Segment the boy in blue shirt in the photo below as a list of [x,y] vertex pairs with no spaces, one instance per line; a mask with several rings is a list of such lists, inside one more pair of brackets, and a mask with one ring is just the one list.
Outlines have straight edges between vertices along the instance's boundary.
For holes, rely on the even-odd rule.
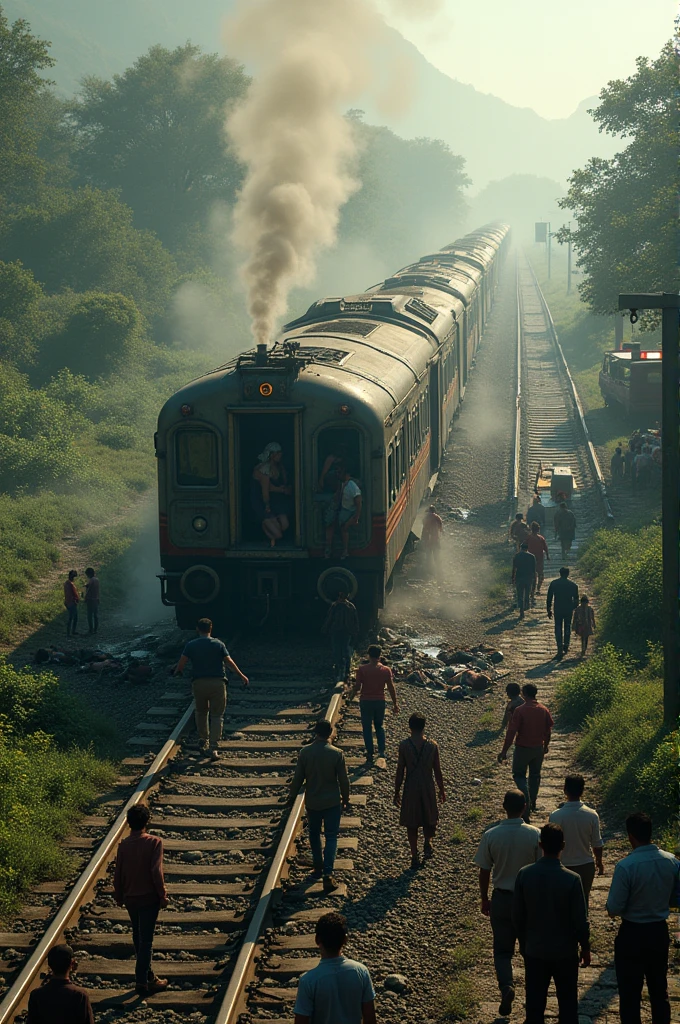
[[345,957],[340,953],[347,940],[347,928],[345,916],[334,912],[323,915],[317,922],[315,936],[321,955],[321,960],[318,966],[305,974],[300,979],[295,1007],[295,1024],[376,1024],[375,995],[368,969],[361,963]]

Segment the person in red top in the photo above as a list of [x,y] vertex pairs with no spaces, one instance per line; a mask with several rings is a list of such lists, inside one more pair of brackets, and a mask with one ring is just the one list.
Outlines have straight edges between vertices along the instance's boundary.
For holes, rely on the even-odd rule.
[[51,974],[43,984],[30,994],[26,1024],[94,1024],[94,1018],[89,996],[86,990],[73,984],[70,978],[70,972],[77,970],[77,964],[72,947],[67,944],[58,944],[48,951],[47,961]]
[[71,570],[68,574],[68,578],[64,583],[64,604],[67,610],[68,615],[67,624],[67,636],[72,635],[77,635],[78,611],[78,605],[80,598],[76,587],[74,581],[78,574],[77,570]]
[[132,924],[132,937],[137,959],[135,973],[136,993],[143,997],[167,989],[168,981],[155,976],[151,968],[154,932],[159,911],[168,904],[163,872],[163,843],[159,837],[150,835],[147,831],[150,815],[149,807],[138,803],[127,811],[127,822],[132,834],[120,843],[117,854],[114,878],[114,895],[117,905],[126,907]]
[[[548,751],[552,728],[554,723],[550,712],[546,706],[537,701],[537,686],[532,683],[527,683],[521,688],[525,703],[514,711],[508,727],[502,750],[498,756],[499,763],[507,759],[507,753],[514,740],[515,744],[512,766],[513,779],[517,787],[526,797],[526,821],[530,811],[536,811],[536,804],[540,783],[543,758]],[[527,768],[529,777],[527,786]]]
[[434,572],[437,567],[443,529],[443,521],[437,513],[434,505],[430,505],[423,521],[420,545],[425,557],[425,563],[430,565]]
[[394,714],[398,714],[399,708],[392,673],[388,666],[380,663],[381,650],[379,646],[373,645],[368,648],[368,663],[360,665],[356,672],[355,681],[350,692],[350,700],[358,692],[360,696],[360,710],[364,742],[366,747],[368,762],[372,762],[374,754],[373,727],[375,727],[378,749],[378,759],[385,758],[385,740],[384,719],[386,706],[385,687],[387,687],[392,701]]
[[535,590],[531,595],[531,604],[535,605],[535,593],[540,593],[544,578],[544,557],[550,560],[549,552],[546,540],[540,533],[540,524],[534,520],[531,526],[531,532],[526,540],[528,551],[533,554],[536,560],[536,570],[537,582]]

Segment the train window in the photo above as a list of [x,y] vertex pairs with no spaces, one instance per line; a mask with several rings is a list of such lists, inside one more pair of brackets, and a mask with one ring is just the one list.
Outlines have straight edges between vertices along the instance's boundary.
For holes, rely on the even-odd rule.
[[212,430],[197,428],[185,428],[177,431],[175,437],[175,451],[176,477],[178,486],[210,487],[218,485],[219,476],[216,434]]
[[396,494],[395,487],[395,461],[396,457],[393,443],[389,447],[387,465],[388,463],[388,506],[391,507],[394,502]]

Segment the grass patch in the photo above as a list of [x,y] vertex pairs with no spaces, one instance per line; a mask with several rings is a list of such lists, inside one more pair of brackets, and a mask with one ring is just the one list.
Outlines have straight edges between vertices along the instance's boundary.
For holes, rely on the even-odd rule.
[[498,726],[497,716],[495,710],[491,709],[482,714],[479,719],[478,725],[483,728],[491,728],[495,725]]
[[474,807],[470,808],[466,814],[466,821],[474,822],[478,821],[482,818],[484,813],[482,807]]
[[22,895],[39,880],[62,878],[72,866],[72,858],[60,848],[59,843],[73,823],[101,789],[113,783],[115,777],[114,766],[97,758],[94,748],[105,749],[113,740],[114,732],[104,720],[86,712],[58,679],[50,673],[19,671],[0,660],[0,874],[0,917],[5,918],[17,909]]
[[471,939],[467,942],[456,947],[449,952],[449,960],[454,971],[457,972],[470,969],[478,964],[483,948],[483,940],[478,936]]
[[451,982],[446,991],[443,1004],[443,1015],[452,1020],[465,1020],[478,1004],[479,1000],[475,994],[475,987],[472,979],[466,975],[462,975]]
[[452,830],[450,839],[452,844],[457,845],[461,844],[467,840],[467,835],[463,829],[459,826],[454,826],[453,830]]

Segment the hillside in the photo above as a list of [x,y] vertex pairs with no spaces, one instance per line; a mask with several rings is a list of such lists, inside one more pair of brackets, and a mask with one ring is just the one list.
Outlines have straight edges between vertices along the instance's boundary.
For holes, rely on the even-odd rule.
[[[535,174],[564,182],[572,169],[581,165],[592,155],[609,156],[614,148],[612,140],[599,134],[586,111],[593,99],[583,101],[568,119],[546,120],[530,109],[514,107],[497,97],[483,93],[448,76],[433,67],[414,46],[390,28],[391,46],[402,65],[408,65],[412,96],[407,110],[398,116],[385,117],[379,110],[374,96],[368,95],[360,101],[369,122],[386,125],[403,137],[431,137],[443,139],[465,159],[475,192],[491,180],[514,174]],[[190,5],[178,0],[58,0],[5,0],[3,5],[10,20],[23,16],[36,33],[52,41],[52,53],[58,63],[51,73],[61,92],[72,94],[82,76],[93,73],[106,78],[128,66],[141,53],[156,42],[171,48],[189,39],[210,51],[220,49],[220,22],[230,5],[224,0],[196,0]],[[381,64],[384,54],[376,54],[376,63]]]

